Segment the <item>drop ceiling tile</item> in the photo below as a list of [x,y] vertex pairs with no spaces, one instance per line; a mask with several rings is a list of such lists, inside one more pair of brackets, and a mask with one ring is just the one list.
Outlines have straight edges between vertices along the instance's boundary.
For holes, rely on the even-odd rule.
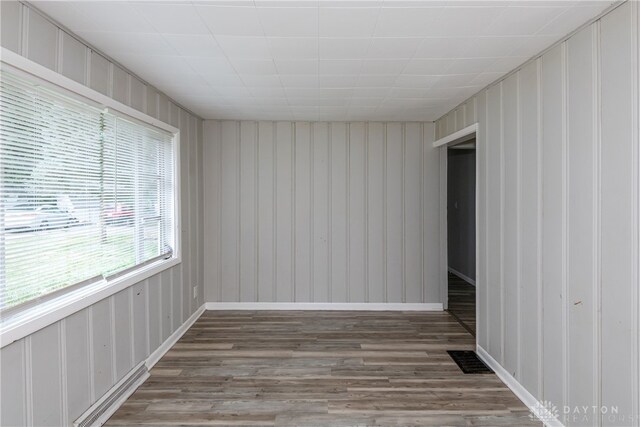
[[319,87],[324,88],[343,88],[347,87],[351,88],[355,86],[358,77],[354,75],[320,75],[318,79],[319,83]]
[[437,86],[442,88],[455,87],[463,87],[471,85],[473,81],[478,75],[478,72],[473,74],[454,74],[442,75],[437,81]]
[[383,59],[412,58],[421,42],[421,39],[417,38],[373,38],[369,47],[366,57],[372,59]]
[[486,70],[500,58],[490,57],[485,58],[466,58],[456,59],[448,69],[447,72],[453,74],[480,73]]
[[272,98],[286,98],[286,92],[282,86],[255,87],[246,86],[251,95],[255,97]]
[[365,57],[371,41],[369,38],[319,38],[319,55],[321,59],[359,59]]
[[319,61],[314,59],[306,60],[294,60],[278,59],[273,62],[275,62],[275,66],[279,74],[318,74]]
[[264,34],[256,9],[253,7],[234,7],[203,5],[195,5],[200,16],[213,35],[244,36],[263,36]]
[[271,54],[274,59],[318,59],[318,38],[309,38],[285,37],[283,38],[267,38]]
[[420,74],[424,75],[443,74],[448,70],[455,61],[451,59],[431,59],[415,58],[410,60],[404,69],[403,74]]
[[237,74],[227,74],[205,73],[201,73],[202,78],[213,87],[217,89],[224,87],[243,87],[244,83]]
[[428,36],[430,33],[430,27],[436,24],[443,9],[436,7],[412,7],[408,8],[404,7],[398,8],[382,8],[378,20],[374,35],[376,37],[405,37]]
[[148,3],[136,4],[135,7],[154,28],[159,32],[169,34],[209,34],[208,28],[205,26],[193,5],[189,4],[177,4],[159,3]]
[[369,88],[376,87],[387,87],[385,88],[392,87],[398,75],[397,74],[387,75],[380,75],[364,74],[364,73],[359,76],[357,83],[357,87],[365,87]]
[[268,8],[258,7],[257,10],[265,35],[269,37],[318,37],[318,11],[317,7],[278,8]]
[[355,87],[352,91],[352,97],[366,98],[371,97],[382,98],[386,97],[389,93],[391,89],[390,87]]
[[362,61],[361,75],[397,75],[404,71],[409,60],[407,59],[397,59],[393,60],[379,59],[368,59]]
[[359,74],[361,69],[362,61],[357,59],[355,60],[319,60],[319,75],[328,74],[346,74],[348,75]]
[[273,60],[263,60],[241,59],[231,59],[230,62],[233,67],[237,73],[241,74],[270,75],[278,73],[275,66]]
[[204,75],[236,74],[236,72],[230,62],[225,57],[215,57],[211,58],[203,57],[185,57],[186,61],[196,73]]
[[246,59],[271,59],[271,55],[268,43],[266,39],[262,37],[248,37],[226,36],[216,36],[216,40],[227,57],[231,58]]
[[575,7],[569,8],[546,25],[535,35],[539,36],[544,35],[564,36],[570,31],[576,29],[598,15],[612,4],[609,0],[604,2],[586,2],[585,6],[578,3]]
[[494,22],[488,29],[486,35],[503,36],[532,35],[541,30],[551,21],[568,9],[565,7],[527,7],[511,6],[504,11]]
[[414,58],[441,59],[459,58],[464,57],[464,54],[474,42],[476,38],[466,37],[450,37],[446,38],[426,38],[422,39],[415,53]]
[[298,87],[309,88],[318,87],[318,75],[293,75],[281,74],[280,77],[282,84],[285,88],[290,87]]
[[471,6],[464,6],[453,3],[455,6],[444,8],[438,19],[429,26],[428,33],[428,37],[449,37],[453,36],[464,37],[470,37],[484,35],[497,17],[507,8],[505,7],[487,7],[482,3],[478,2]]
[[218,57],[224,56],[224,54],[215,40],[212,35],[169,34],[162,34],[163,37],[172,48],[177,55],[182,56]]
[[280,76],[275,74],[271,75],[240,74],[241,79],[247,87],[279,87],[281,84]]
[[439,78],[439,76],[408,75],[401,75],[396,79],[395,86],[399,87],[420,88],[428,88],[432,86]]
[[470,58],[493,57],[506,57],[512,55],[513,52],[526,41],[527,37],[519,36],[512,36],[508,37],[478,37],[465,52],[463,57]]
[[353,8],[339,7],[335,8],[320,8],[319,15],[319,33],[320,37],[369,37],[373,34],[380,11],[380,8],[369,8],[363,7]]
[[489,72],[496,72],[507,73],[513,70],[527,61],[529,57],[525,57],[517,56],[519,57],[498,58],[493,62],[485,69],[482,71]]
[[[155,31],[154,27],[150,24],[134,6],[125,2],[111,2],[107,1],[97,2],[78,1],[74,2],[58,2],[44,1],[37,4],[40,9],[75,32],[84,31],[99,31],[119,33],[123,32],[132,33],[150,33]],[[67,15],[70,19],[67,24]]]

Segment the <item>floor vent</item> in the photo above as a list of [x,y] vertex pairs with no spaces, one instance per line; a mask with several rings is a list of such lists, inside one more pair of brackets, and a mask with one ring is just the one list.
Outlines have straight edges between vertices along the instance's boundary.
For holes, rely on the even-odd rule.
[[74,424],[74,427],[87,427],[96,425],[100,425],[104,422],[96,422],[109,410],[113,411],[113,407],[114,403],[121,399],[127,394],[131,394],[133,385],[149,374],[145,364],[141,363],[139,367],[127,378],[117,387],[115,391],[98,404],[91,412],[83,414]]
[[475,374],[494,373],[482,360],[480,360],[475,351],[463,350],[452,350],[447,352],[450,356],[465,374]]

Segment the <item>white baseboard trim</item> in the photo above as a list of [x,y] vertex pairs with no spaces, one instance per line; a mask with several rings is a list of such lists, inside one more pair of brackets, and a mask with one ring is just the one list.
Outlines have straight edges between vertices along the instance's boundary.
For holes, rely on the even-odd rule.
[[[181,337],[195,322],[202,314],[205,310],[205,305],[203,304],[172,334],[144,361],[141,362],[112,387],[73,423],[74,426],[79,426],[90,425],[95,427],[102,426],[117,410],[137,389],[150,375],[149,371],[161,358]],[[100,415],[92,422],[87,424],[86,420],[96,416],[98,414]],[[114,398],[117,394],[117,398],[112,402],[108,401]],[[144,373],[139,372],[142,366],[144,369]],[[134,381],[131,377],[140,376]],[[123,390],[123,386],[127,387]]]
[[287,310],[291,311],[306,310],[319,310],[328,311],[332,310],[341,311],[443,311],[443,307],[442,303],[331,303],[279,302],[208,302],[205,304],[206,310],[214,310],[218,311],[227,310]]
[[184,334],[195,322],[202,314],[205,310],[205,304],[203,304],[171,335],[147,358],[146,363],[147,368],[150,370],[162,357]]
[[481,360],[489,366],[495,372],[498,377],[529,409],[532,413],[536,415],[543,424],[548,427],[564,427],[560,420],[556,419],[550,420],[546,416],[543,420],[538,413],[539,401],[527,390],[503,367],[485,350],[479,345],[477,345],[476,352]]
[[450,267],[448,267],[448,271],[466,282],[474,286],[476,286],[476,281],[463,274],[456,270]]

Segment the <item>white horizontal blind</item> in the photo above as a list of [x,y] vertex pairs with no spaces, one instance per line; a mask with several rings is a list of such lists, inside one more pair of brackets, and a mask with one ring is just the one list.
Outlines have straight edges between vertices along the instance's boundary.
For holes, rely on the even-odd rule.
[[2,70],[0,88],[0,310],[4,310],[41,298],[61,289],[120,273],[144,262],[173,253],[173,140],[170,134],[120,117],[38,86]]

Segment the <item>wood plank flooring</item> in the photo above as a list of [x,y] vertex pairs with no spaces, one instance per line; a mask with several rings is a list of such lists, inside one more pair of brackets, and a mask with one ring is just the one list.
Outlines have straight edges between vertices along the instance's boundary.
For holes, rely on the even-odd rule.
[[530,420],[528,410],[494,374],[464,375],[446,353],[446,349],[474,349],[474,338],[447,312],[422,313],[412,312],[327,312],[291,311],[287,312],[207,311],[151,371],[151,376],[108,421],[108,426],[159,425],[205,425],[354,426],[377,425],[462,426],[501,426],[540,425]]
[[456,317],[462,324],[469,331],[475,336],[476,330],[476,290],[474,286],[461,279],[455,275],[449,272],[448,279],[448,294],[449,300],[448,311]]

